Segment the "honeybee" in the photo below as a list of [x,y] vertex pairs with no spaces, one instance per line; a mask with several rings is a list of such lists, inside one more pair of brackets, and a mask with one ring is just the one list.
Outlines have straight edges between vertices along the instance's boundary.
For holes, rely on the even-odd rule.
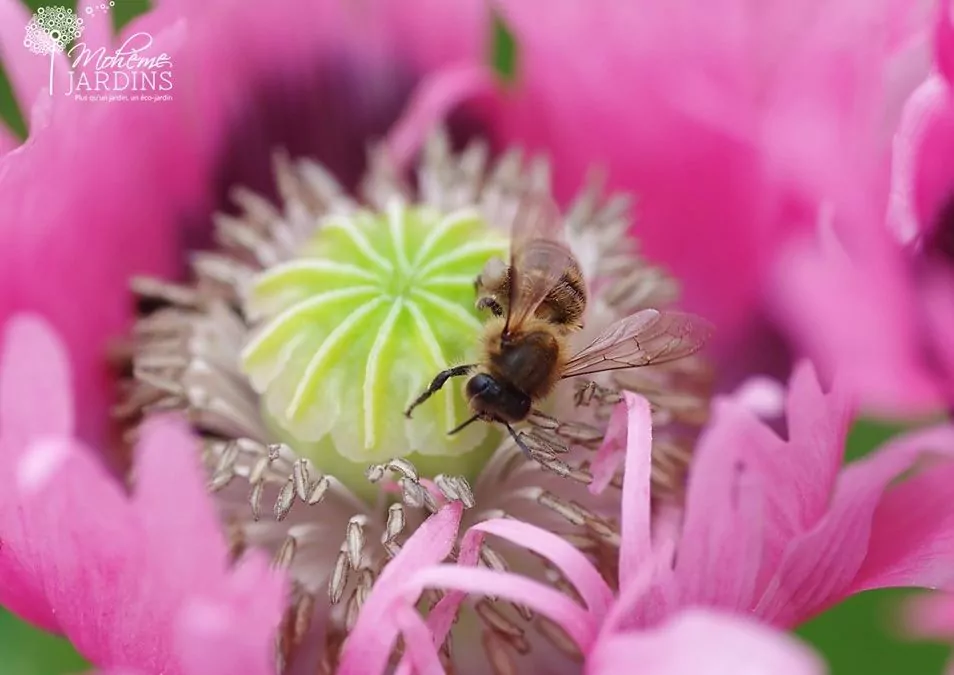
[[563,239],[562,217],[551,201],[540,196],[528,195],[521,198],[512,225],[509,265],[498,259],[490,260],[475,281],[477,308],[489,310],[492,315],[485,323],[478,363],[455,366],[438,373],[425,391],[404,411],[407,417],[452,378],[470,375],[464,389],[473,415],[448,433],[454,434],[477,420],[504,425],[516,443],[529,456],[534,456],[528,441],[536,448],[545,447],[554,452],[566,452],[566,448],[553,448],[553,441],[531,434],[517,433],[513,425],[536,418],[555,421],[534,407],[548,396],[561,380],[600,372],[663,364],[691,355],[701,348],[712,332],[707,321],[686,313],[644,309],[613,323],[583,349],[574,354],[570,345],[572,335],[582,329],[587,300],[586,286],[579,264]]

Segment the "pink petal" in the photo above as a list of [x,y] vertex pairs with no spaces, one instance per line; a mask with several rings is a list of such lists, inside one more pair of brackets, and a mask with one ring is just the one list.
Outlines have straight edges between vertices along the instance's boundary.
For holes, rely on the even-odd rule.
[[630,629],[640,629],[655,625],[663,618],[669,615],[672,609],[677,605],[679,588],[676,584],[670,561],[657,550],[652,557],[643,562],[626,586],[620,593],[615,604],[611,608],[600,630],[601,635],[620,632]]
[[444,675],[445,672],[438,656],[429,627],[415,610],[407,605],[399,605],[394,611],[394,619],[404,637],[408,658],[415,672],[419,675]]
[[[954,590],[954,573],[949,562],[954,558],[954,507],[951,503],[950,488],[954,479],[954,467],[947,461],[923,468],[917,475],[887,489],[877,506],[871,524],[871,534],[865,559],[852,586],[852,592],[875,588],[914,586]],[[934,450],[949,457],[954,454],[954,429],[943,428],[915,435],[898,443],[910,443],[913,450],[920,450],[926,454]],[[891,445],[881,452],[902,452]]]
[[762,593],[784,556],[792,539],[815,526],[828,510],[830,496],[840,465],[852,407],[849,399],[839,388],[825,395],[812,368],[804,363],[797,366],[791,380],[787,404],[788,441],[784,440],[739,403],[737,398],[716,401],[712,421],[699,442],[689,480],[685,520],[675,567],[684,602],[747,610]]
[[422,147],[427,136],[454,108],[467,99],[492,91],[494,83],[492,76],[485,67],[466,62],[447,66],[426,77],[414,93],[405,111],[389,133],[386,142],[391,159],[397,168],[404,169]]
[[[457,618],[460,606],[467,594],[457,591],[452,591],[444,594],[437,604],[428,614],[426,621],[432,635],[432,641],[435,648],[443,643]],[[472,527],[464,536],[461,542],[457,565],[473,567],[477,565],[484,534],[478,531],[474,531]],[[413,668],[409,655],[405,655],[399,664],[396,675],[411,675]]]
[[946,399],[954,402],[954,312],[950,311],[954,304],[954,275],[947,269],[926,271],[921,282],[921,295],[924,308],[925,324],[931,357],[937,370]]
[[12,130],[7,127],[4,123],[0,122],[0,157],[15,149],[21,145],[22,141]]
[[226,587],[215,597],[199,595],[186,603],[179,615],[175,632],[176,648],[182,661],[184,673],[199,675],[228,675],[241,672],[251,675],[270,675],[275,672],[274,655],[276,633],[287,605],[286,586],[284,577],[272,570],[266,557],[256,553],[243,559]]
[[601,494],[609,485],[616,473],[621,467],[627,455],[626,437],[627,431],[628,407],[624,405],[617,405],[612,413],[605,432],[603,441],[592,463],[591,468],[593,479],[588,489],[591,494]]
[[855,410],[854,402],[838,382],[827,394],[823,389],[810,362],[804,360],[797,365],[790,381],[787,406],[788,445],[784,447],[777,444],[759,453],[758,458],[764,462],[768,485],[775,498],[771,501],[786,512],[774,526],[784,528],[779,537],[782,541],[796,531],[810,527],[822,517],[828,508],[830,496],[842,465],[845,441]]
[[35,315],[23,314],[10,319],[3,328],[3,351],[0,358],[0,434],[6,446],[5,452],[16,453],[22,451],[29,440],[44,436],[70,437],[75,429],[68,358],[64,346],[45,321]]
[[650,525],[651,516],[650,485],[652,447],[652,431],[650,406],[645,398],[626,391],[624,400],[628,415],[626,460],[621,508],[621,536],[619,566],[620,585],[623,589],[633,577],[643,560],[650,555],[652,548]]
[[541,528],[517,520],[505,519],[493,519],[473,525],[467,532],[483,532],[503,538],[545,558],[555,566],[575,588],[591,612],[597,620],[602,620],[613,600],[613,593],[599,573],[582,553],[561,537]]
[[785,388],[775,379],[762,376],[755,376],[746,380],[733,394],[734,400],[763,420],[771,420],[777,418],[785,411]]
[[793,243],[781,258],[774,275],[773,293],[777,301],[778,315],[803,350],[821,364],[823,373],[837,371],[841,382],[850,392],[859,396],[866,407],[894,415],[923,412],[939,405],[939,395],[933,375],[923,367],[921,338],[916,313],[917,304],[902,251],[886,232],[878,230],[865,234],[864,246],[847,254],[824,250],[808,240]]
[[951,7],[948,0],[942,0],[937,3],[938,8],[935,26],[935,59],[939,70],[949,83],[954,83],[954,25],[952,21]]
[[941,77],[932,74],[908,98],[903,107],[898,128],[893,141],[892,153],[891,186],[888,215],[888,224],[902,243],[909,243],[930,229],[933,215],[945,197],[945,175],[943,166],[938,166],[925,176],[921,172],[921,152],[932,152],[924,146],[936,126],[943,132],[948,125],[946,119],[950,116],[951,106],[949,86]]
[[15,487],[3,509],[4,518],[19,521],[17,529],[4,528],[4,544],[0,552],[1,560],[21,564],[21,576],[9,587],[22,594],[25,588],[35,593],[32,606],[18,606],[4,596],[2,604],[32,620],[41,610],[56,620],[42,622],[43,627],[54,628],[68,636],[81,654],[101,665],[148,664],[166,665],[166,660],[145,657],[156,650],[163,637],[159,631],[142,630],[141,606],[134,602],[136,590],[148,576],[147,560],[140,551],[141,534],[120,489],[87,449],[67,439],[49,439],[32,443],[12,469],[12,481],[4,483]]
[[383,672],[397,636],[397,626],[387,618],[395,602],[399,602],[408,580],[416,570],[441,561],[449,554],[455,542],[463,508],[460,502],[451,502],[426,520],[415,532],[406,543],[399,554],[385,567],[364,604],[355,625],[342,648],[339,670],[340,675],[375,673]]
[[423,568],[412,576],[405,585],[404,592],[406,602],[413,604],[424,588],[448,589],[503,598],[526,606],[545,615],[561,626],[566,633],[583,650],[588,649],[595,637],[597,627],[594,617],[563,593],[548,585],[515,574],[480,568],[472,569],[446,564]]
[[[156,565],[161,582],[173,587],[189,578],[196,589],[215,583],[228,563],[229,553],[218,514],[211,506],[205,479],[205,472],[200,462],[200,447],[185,421],[178,418],[152,418],[143,423],[141,438],[135,453],[136,480],[132,507],[147,538],[150,557]],[[201,568],[197,569],[196,560],[202,560]],[[181,546],[183,541],[191,542],[188,547]]]
[[763,495],[771,489],[770,484],[750,459],[750,448],[763,444],[771,432],[752,417],[751,413],[731,401],[717,401],[713,407],[712,421],[698,443],[688,482],[683,530],[679,544],[675,570],[683,603],[709,605],[741,610],[748,606],[759,577],[766,515]]
[[634,672],[634,663],[640,675],[782,675],[817,675],[826,672],[822,662],[811,650],[794,639],[747,620],[700,610],[692,610],[681,613],[661,627],[652,630],[614,635],[600,642],[586,661],[586,675],[627,675]]
[[[871,551],[872,559],[866,562],[870,544],[877,544],[880,536],[874,529],[888,525],[876,517],[877,509],[884,501],[884,493],[890,483],[910,468],[922,456],[931,452],[954,453],[954,430],[942,427],[901,437],[873,455],[849,465],[840,476],[828,512],[815,527],[791,541],[773,579],[755,610],[759,617],[775,625],[786,627],[804,621],[852,592],[878,586],[878,578],[906,574],[909,583],[922,583],[918,574],[929,579],[936,570],[933,556],[928,556],[922,567],[915,563],[929,542],[922,542],[912,551],[899,549],[889,554],[882,545]],[[893,512],[889,501],[888,514]]]
[[911,155],[910,159],[901,165],[895,178],[898,182],[892,186],[894,191],[910,191],[915,216],[920,226],[918,231],[923,234],[932,228],[941,209],[946,206],[954,186],[954,171],[946,160],[954,150],[954,99],[951,94],[950,84],[935,77],[927,80],[909,100],[905,108],[898,132],[898,142],[906,144]]

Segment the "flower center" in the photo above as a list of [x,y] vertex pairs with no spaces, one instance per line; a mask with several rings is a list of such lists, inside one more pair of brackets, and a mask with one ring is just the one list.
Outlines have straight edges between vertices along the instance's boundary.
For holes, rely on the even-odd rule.
[[382,213],[363,210],[333,213],[297,248],[297,258],[270,267],[256,276],[245,298],[245,314],[256,326],[242,352],[242,369],[261,398],[263,411],[275,433],[323,471],[332,473],[358,491],[370,488],[363,475],[369,463],[409,456],[423,474],[453,473],[473,476],[500,441],[500,433],[489,425],[471,425],[452,437],[446,434],[467,415],[467,406],[459,387],[446,387],[408,420],[402,412],[439,372],[452,364],[473,362],[482,324],[474,307],[474,279],[490,257],[506,253],[506,238],[489,228],[476,209],[461,209],[443,214],[428,206],[412,206],[394,198]]

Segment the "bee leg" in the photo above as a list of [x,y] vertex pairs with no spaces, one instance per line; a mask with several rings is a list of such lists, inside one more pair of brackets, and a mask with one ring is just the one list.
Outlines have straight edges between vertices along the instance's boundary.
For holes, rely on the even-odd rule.
[[451,430],[447,432],[447,435],[452,435],[457,433],[472,423],[480,419],[480,414],[473,416]]
[[523,452],[528,458],[531,458],[531,453],[529,447],[521,439],[519,435],[513,428],[510,424],[506,422],[501,420],[506,427],[516,444]]
[[405,412],[406,418],[411,418],[411,413],[413,409],[427,400],[430,396],[439,391],[448,379],[468,374],[475,364],[470,364],[453,367],[440,372],[434,379],[426,390],[409,406]]
[[504,312],[502,307],[498,301],[492,297],[486,296],[479,299],[476,304],[476,308],[479,312],[484,309],[489,309],[493,315],[498,317],[503,316]]

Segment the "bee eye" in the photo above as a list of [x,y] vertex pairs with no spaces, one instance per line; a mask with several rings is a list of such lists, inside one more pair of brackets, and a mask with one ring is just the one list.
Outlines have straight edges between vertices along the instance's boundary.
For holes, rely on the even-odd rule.
[[486,395],[498,386],[495,381],[490,375],[483,373],[479,373],[471,378],[467,383],[466,388],[466,393],[469,398],[481,397]]

